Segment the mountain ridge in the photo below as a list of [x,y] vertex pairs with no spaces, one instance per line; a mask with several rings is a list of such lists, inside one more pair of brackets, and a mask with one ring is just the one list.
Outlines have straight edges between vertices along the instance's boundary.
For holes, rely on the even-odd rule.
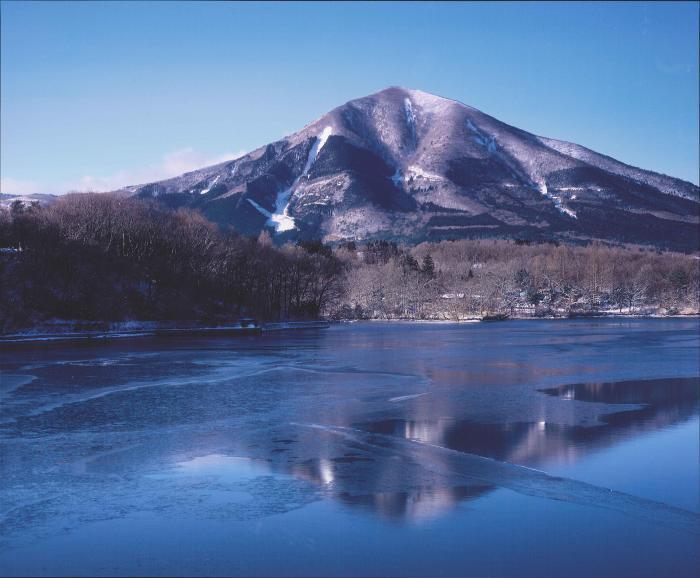
[[172,207],[187,206],[198,208],[220,225],[231,225],[245,235],[267,230],[281,240],[317,237],[329,242],[386,238],[410,241],[498,236],[543,240],[578,240],[595,239],[687,249],[697,248],[700,188],[686,181],[626,164],[575,143],[534,135],[457,101],[418,90],[394,87],[346,102],[308,124],[298,131],[235,159],[160,181],[122,188],[119,193],[154,198]]

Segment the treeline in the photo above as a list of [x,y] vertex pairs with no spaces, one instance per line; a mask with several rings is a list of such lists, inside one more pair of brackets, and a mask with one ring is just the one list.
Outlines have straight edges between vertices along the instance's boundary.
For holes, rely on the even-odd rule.
[[33,326],[51,318],[116,321],[131,320],[224,321],[244,317],[272,320],[292,318],[316,318],[336,294],[343,265],[330,250],[319,243],[275,247],[266,233],[255,239],[243,237],[232,231],[223,232],[197,212],[189,210],[168,211],[149,201],[98,194],[75,194],[66,196],[49,206],[13,204],[10,210],[0,212],[0,330],[5,332]]
[[317,241],[275,246],[266,232],[255,240],[219,228],[191,209],[168,210],[151,201],[98,194],[69,194],[49,206],[14,204],[9,211],[0,211],[0,332],[36,327],[48,320],[225,322],[245,317],[267,320],[316,318],[321,315],[338,319],[463,319],[493,314],[527,317],[580,315],[603,313],[646,314],[697,314],[700,308],[700,262],[697,256],[635,248],[611,247],[596,242],[586,246],[539,244],[502,240],[465,240],[402,246],[391,242],[347,243],[331,249]]
[[460,319],[496,314],[523,317],[590,315],[605,313],[641,314],[697,314],[700,308],[700,262],[696,256],[637,248],[609,247],[597,242],[584,246],[540,244],[503,240],[463,240],[424,243],[410,249],[383,241],[360,246],[349,244],[338,252],[347,264],[346,298],[333,313],[338,317],[389,319],[399,318]]

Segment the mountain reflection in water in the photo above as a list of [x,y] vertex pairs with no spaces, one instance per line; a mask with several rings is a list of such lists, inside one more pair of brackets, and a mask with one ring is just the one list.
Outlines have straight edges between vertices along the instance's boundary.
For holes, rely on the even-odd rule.
[[3,514],[0,518],[0,575],[75,575],[77,568],[85,575],[295,575],[508,576],[695,576],[699,567],[700,505],[698,498],[698,407],[700,327],[697,320],[608,319],[458,324],[340,323],[325,330],[236,339],[126,340],[81,345],[57,344],[0,351],[0,473]]
[[[591,425],[566,425],[544,422],[480,423],[449,417],[432,420],[416,420],[392,418],[354,424],[353,428],[369,434],[399,438],[519,465],[546,469],[547,465],[573,462],[588,454],[641,434],[666,428],[685,421],[698,413],[700,380],[696,378],[663,379],[565,385],[540,391],[544,394],[561,398],[562,403],[577,401],[611,404],[632,404],[621,411],[600,414],[598,423]],[[468,485],[440,485],[440,478],[424,480],[406,480],[409,469],[405,460],[362,455],[361,445],[340,458],[310,459],[292,469],[294,473],[321,485],[332,483],[332,494],[345,503],[371,509],[383,517],[397,521],[416,521],[438,517],[462,501],[475,499],[496,488],[492,485],[475,483]],[[402,479],[403,486],[414,486],[411,490],[386,491],[387,480]],[[378,491],[370,491],[375,484]],[[450,459],[448,454],[441,459]]]

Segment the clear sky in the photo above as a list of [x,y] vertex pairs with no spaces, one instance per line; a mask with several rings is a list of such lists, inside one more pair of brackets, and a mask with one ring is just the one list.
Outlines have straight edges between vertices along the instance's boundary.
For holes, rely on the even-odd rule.
[[541,135],[575,142],[629,163],[698,183],[698,3],[313,3],[139,2],[6,2],[1,3],[1,171],[3,192],[61,192],[71,189],[107,189],[162,178],[240,154],[287,135],[344,102],[397,84],[460,100],[512,125]]

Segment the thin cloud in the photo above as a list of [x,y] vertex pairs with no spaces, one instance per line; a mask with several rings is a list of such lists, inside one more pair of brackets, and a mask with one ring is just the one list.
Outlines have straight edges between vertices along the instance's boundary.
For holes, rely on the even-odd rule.
[[75,180],[58,184],[47,184],[34,181],[25,181],[7,177],[0,178],[0,192],[15,195],[27,195],[37,193],[57,193],[94,191],[95,192],[105,192],[117,190],[126,186],[144,184],[177,176],[189,171],[202,168],[239,157],[245,154],[245,151],[231,152],[213,156],[207,155],[192,148],[186,148],[164,155],[159,163],[138,169],[120,171],[112,175],[102,176],[85,175]]
[[236,153],[225,153],[212,157],[190,148],[185,148],[165,155],[158,164],[135,170],[125,170],[109,176],[99,176],[85,175],[75,182],[69,183],[59,188],[64,192],[69,191],[92,191],[103,192],[115,190],[128,186],[148,183],[174,177],[186,172],[237,158],[243,155],[246,151],[240,151]]

